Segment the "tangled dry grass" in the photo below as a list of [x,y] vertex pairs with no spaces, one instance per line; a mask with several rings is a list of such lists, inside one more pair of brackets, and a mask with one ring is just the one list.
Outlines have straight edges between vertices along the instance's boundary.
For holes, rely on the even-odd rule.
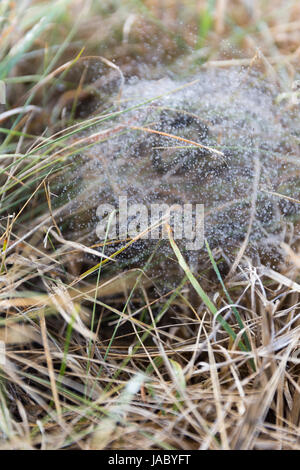
[[[0,77],[6,84],[6,106],[1,109],[0,218],[1,266],[0,279],[0,449],[242,449],[295,450],[300,448],[299,307],[300,284],[299,221],[291,219],[284,224],[284,241],[269,263],[254,262],[241,242],[230,255],[217,245],[212,251],[208,243],[196,272],[189,267],[170,233],[169,240],[173,263],[179,264],[181,276],[169,290],[150,273],[152,253],[140,263],[126,263],[126,248],[118,273],[110,269],[111,261],[99,256],[99,246],[89,245],[84,217],[75,237],[70,238],[64,215],[65,205],[55,207],[57,184],[75,162],[80,165],[82,156],[103,138],[96,125],[114,118],[119,109],[111,99],[123,78],[148,76],[159,78],[167,70],[182,77],[190,75],[200,68],[257,67],[280,87],[287,111],[299,115],[298,92],[290,86],[299,78],[300,42],[300,6],[297,1],[223,0],[191,2],[187,0],[141,1],[28,1],[12,2],[5,0],[0,5],[1,34]],[[83,66],[87,57],[97,61],[97,74]],[[299,204],[297,193],[281,195],[289,203]],[[299,159],[299,145],[294,147],[295,176]],[[116,265],[120,253],[110,251]],[[109,139],[113,130],[108,126],[104,139]]]

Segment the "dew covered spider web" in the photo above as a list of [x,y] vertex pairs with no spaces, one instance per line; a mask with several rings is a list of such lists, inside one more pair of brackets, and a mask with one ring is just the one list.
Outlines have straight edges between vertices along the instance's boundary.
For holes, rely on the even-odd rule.
[[[300,205],[293,200],[300,199],[299,170],[299,106],[289,107],[287,102],[278,103],[279,87],[258,72],[240,69],[204,70],[196,76],[180,81],[168,77],[157,80],[131,78],[123,88],[121,98],[114,98],[115,114],[107,114],[105,120],[87,132],[92,133],[103,131],[101,140],[75,157],[71,171],[59,180],[60,195],[56,204],[62,206],[59,222],[66,237],[89,244],[97,243],[96,227],[99,221],[95,212],[100,204],[110,204],[118,208],[119,197],[126,195],[129,204],[143,204],[147,207],[154,203],[179,204],[205,204],[205,236],[212,247],[219,247],[229,253],[236,251],[249,231],[248,251],[252,256],[267,257],[278,248],[290,223],[297,224]],[[157,241],[138,240],[119,257],[119,266],[142,263],[157,245]],[[168,240],[159,243],[160,263],[172,256]],[[111,254],[127,242],[106,245],[106,253]],[[191,262],[196,264],[202,250],[186,254]],[[181,140],[158,133],[177,135]],[[195,146],[191,142],[199,143],[206,148]],[[183,240],[180,246],[185,251]],[[86,130],[81,137],[88,135]]]

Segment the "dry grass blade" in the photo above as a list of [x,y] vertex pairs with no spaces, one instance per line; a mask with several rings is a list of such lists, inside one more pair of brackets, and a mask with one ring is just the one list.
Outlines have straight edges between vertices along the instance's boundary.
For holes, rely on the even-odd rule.
[[157,134],[163,136],[183,142],[192,145],[206,150],[223,158],[225,158],[224,154],[220,151],[197,142],[178,136],[161,131],[149,128],[130,125],[129,128],[145,132],[152,134]]

